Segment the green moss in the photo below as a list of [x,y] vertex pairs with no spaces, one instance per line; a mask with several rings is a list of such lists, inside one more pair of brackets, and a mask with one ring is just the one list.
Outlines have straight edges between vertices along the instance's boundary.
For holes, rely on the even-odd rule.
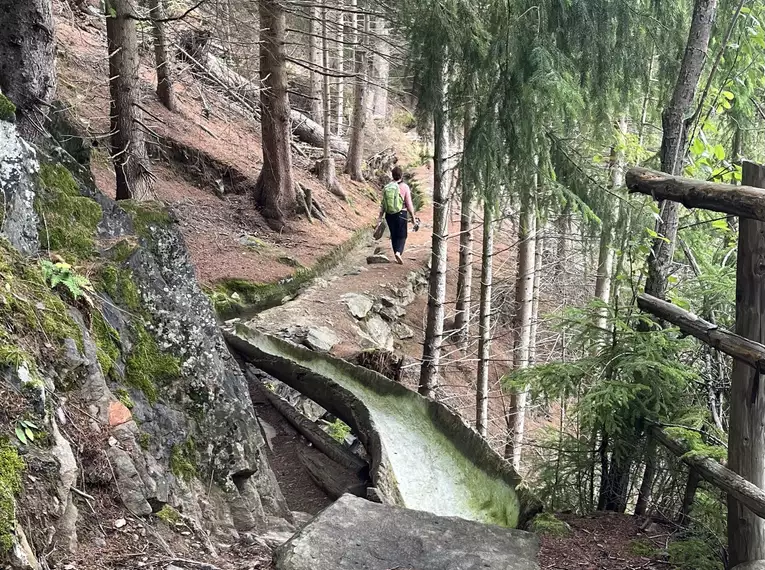
[[570,530],[567,524],[557,518],[552,514],[543,512],[534,517],[531,524],[531,530],[536,533],[541,535],[554,536],[558,537],[568,535]]
[[185,481],[189,481],[197,475],[196,458],[196,447],[193,438],[189,437],[184,443],[174,445],[172,449],[170,460],[170,468],[172,473],[177,477]]
[[40,241],[43,246],[51,250],[58,251],[75,259],[87,259],[95,254],[95,237],[102,214],[102,209],[94,200],[80,195],[78,185],[68,170],[62,165],[42,164],[40,171],[40,181],[46,192],[40,194],[35,201],[35,209],[42,219]]
[[97,287],[99,287],[109,295],[115,303],[133,312],[138,313],[142,312],[142,307],[140,293],[134,281],[132,273],[129,269],[124,269],[112,264],[106,264],[99,270],[98,275],[95,281]]
[[142,391],[151,403],[156,403],[158,396],[158,382],[165,382],[180,376],[180,360],[173,356],[162,351],[156,341],[143,325],[135,324],[133,328],[133,346],[126,360],[126,382],[135,388]]
[[11,121],[15,120],[16,106],[4,95],[0,92],[0,120],[7,121]]
[[109,249],[107,253],[111,259],[118,263],[122,263],[128,259],[136,250],[138,246],[125,239],[119,242]]
[[116,390],[115,394],[121,403],[127,408],[132,410],[135,405],[128,391],[124,388],[120,388]]
[[173,526],[182,522],[183,521],[182,517],[178,511],[172,507],[168,505],[164,505],[161,510],[156,513],[156,517],[167,524]]
[[143,237],[148,237],[152,226],[157,226],[164,227],[172,224],[172,219],[163,205],[157,202],[139,202],[132,200],[119,201],[119,204],[123,210],[129,214],[133,222],[136,232]]
[[334,268],[363,240],[369,236],[369,228],[364,228],[357,231],[347,240],[316,261],[312,267],[298,269],[292,276],[273,283],[259,283],[241,279],[226,279],[217,283],[207,292],[218,314],[225,319],[257,312],[280,304],[284,298],[294,296],[304,285]]
[[12,345],[0,345],[0,366],[9,366],[17,369],[23,362],[30,360],[29,356],[20,347]]
[[92,332],[97,348],[97,357],[103,374],[107,377],[112,376],[116,370],[115,365],[121,355],[119,333],[107,322],[100,312],[94,311],[92,317]]
[[349,426],[342,421],[337,418],[333,423],[328,426],[327,432],[332,438],[341,443],[344,443],[347,436],[350,434],[351,430]]
[[145,432],[141,432],[138,437],[137,441],[139,445],[144,451],[148,451],[150,446],[151,438],[150,434]]
[[668,547],[669,561],[673,568],[680,570],[723,570],[724,566],[720,557],[720,553],[715,550],[710,542],[697,538],[691,538],[689,539],[672,542]]
[[0,441],[0,553],[5,553],[13,547],[16,520],[15,515],[15,502],[14,497],[21,489],[21,474],[25,466],[23,461],[19,456],[17,450],[6,441]]

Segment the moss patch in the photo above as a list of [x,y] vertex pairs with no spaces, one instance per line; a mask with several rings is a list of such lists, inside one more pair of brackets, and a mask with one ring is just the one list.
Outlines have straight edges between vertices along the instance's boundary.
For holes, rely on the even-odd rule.
[[95,254],[95,237],[102,214],[102,208],[93,200],[81,195],[77,184],[69,171],[62,165],[42,164],[40,171],[40,181],[46,192],[40,194],[35,200],[35,209],[42,219],[40,241],[43,246],[51,250],[58,251],[75,259],[87,259]]
[[115,303],[135,313],[140,313],[142,309],[140,293],[133,279],[132,272],[128,269],[124,269],[113,264],[106,264],[99,270],[98,275],[95,281],[97,285],[110,296]]
[[337,419],[332,423],[328,427],[327,432],[332,438],[341,443],[344,443],[346,438],[351,432],[350,427],[341,420]]
[[139,445],[144,451],[148,451],[150,445],[151,439],[151,435],[145,432],[141,432],[138,437],[137,441]]
[[197,475],[196,447],[193,438],[189,437],[184,443],[174,445],[172,449],[170,460],[170,468],[172,473],[177,477],[185,481],[189,481]]
[[570,530],[567,524],[550,513],[541,513],[533,519],[531,526],[531,530],[537,534],[558,537],[570,534]]
[[99,312],[94,311],[92,317],[92,332],[97,349],[97,357],[103,373],[105,377],[112,377],[116,369],[115,365],[121,355],[119,334],[105,319]]
[[25,466],[17,451],[6,441],[0,441],[0,553],[4,553],[11,549],[13,545],[16,520],[15,515],[15,501],[13,496],[21,490],[21,474]]
[[119,201],[119,204],[125,212],[129,214],[133,222],[136,232],[143,237],[149,237],[152,226],[166,227],[172,224],[173,220],[163,205],[157,202],[139,202],[132,200]]
[[128,391],[124,388],[120,388],[116,390],[115,394],[119,400],[124,406],[130,410],[134,409],[134,403]]
[[154,338],[143,325],[135,324],[133,328],[133,347],[126,360],[126,382],[144,393],[151,404],[155,403],[158,398],[158,382],[166,382],[179,376],[181,371],[180,360],[172,355],[162,351]]
[[0,120],[7,121],[15,121],[16,106],[4,95],[0,92]]
[[161,510],[156,513],[156,517],[167,524],[171,526],[181,523],[183,519],[178,511],[169,505],[165,505]]
[[285,297],[294,296],[302,287],[315,278],[321,276],[335,267],[364,239],[369,236],[370,229],[365,228],[356,231],[350,238],[319,259],[312,267],[299,269],[290,277],[274,283],[258,283],[240,279],[228,279],[220,281],[207,291],[218,314],[224,319],[251,314],[279,305]]

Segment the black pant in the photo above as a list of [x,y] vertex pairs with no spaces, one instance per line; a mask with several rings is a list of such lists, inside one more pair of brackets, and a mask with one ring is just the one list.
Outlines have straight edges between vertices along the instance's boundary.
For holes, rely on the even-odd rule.
[[386,214],[386,220],[390,233],[392,246],[394,253],[402,254],[404,249],[407,238],[408,226],[408,215],[406,210],[403,210],[396,214]]

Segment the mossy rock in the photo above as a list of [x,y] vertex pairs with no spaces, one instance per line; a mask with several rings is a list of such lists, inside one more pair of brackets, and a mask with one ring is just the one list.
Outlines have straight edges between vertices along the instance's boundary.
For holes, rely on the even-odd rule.
[[536,533],[542,535],[558,537],[570,535],[571,531],[570,526],[556,517],[552,514],[543,512],[534,517],[531,524],[531,530]]
[[178,377],[181,371],[181,363],[178,358],[161,350],[157,342],[148,330],[141,324],[134,324],[132,328],[133,336],[133,346],[126,360],[126,370],[125,381],[131,386],[143,392],[149,402],[153,404],[159,399],[159,384],[168,382]]
[[0,92],[0,120],[5,121],[11,122],[15,122],[16,115],[15,114],[17,109],[15,105],[4,95]]
[[90,258],[96,253],[95,240],[98,226],[103,214],[101,206],[95,201],[80,194],[79,187],[71,173],[62,165],[42,164],[40,170],[40,180],[43,190],[35,201],[35,209],[41,220],[40,243],[49,250],[56,251],[69,258],[70,262]]
[[189,481],[197,476],[197,453],[194,439],[190,437],[184,443],[174,445],[172,449],[170,460],[170,468],[172,473],[177,477],[185,481]]

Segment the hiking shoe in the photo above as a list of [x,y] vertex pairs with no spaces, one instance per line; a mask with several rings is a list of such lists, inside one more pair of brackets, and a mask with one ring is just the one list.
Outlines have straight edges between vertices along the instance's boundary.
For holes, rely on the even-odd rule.
[[403,261],[400,253],[396,252],[394,254],[395,259],[397,264],[402,265],[403,265]]

